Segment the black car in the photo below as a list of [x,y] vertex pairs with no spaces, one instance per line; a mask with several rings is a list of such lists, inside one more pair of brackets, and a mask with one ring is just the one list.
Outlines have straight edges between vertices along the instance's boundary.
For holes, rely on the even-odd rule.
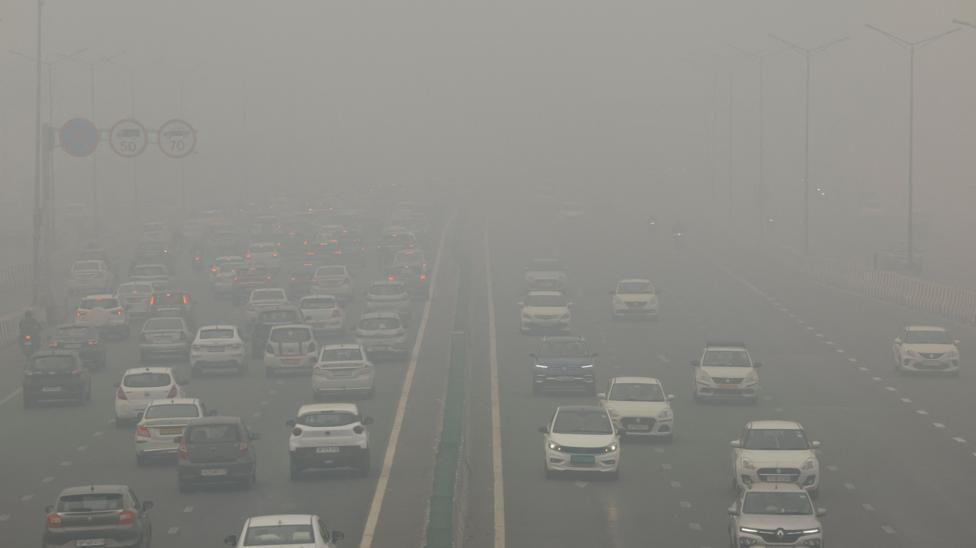
[[177,450],[178,462],[177,475],[179,492],[185,492],[196,485],[239,483],[245,488],[250,488],[256,479],[257,454],[253,442],[260,436],[251,432],[239,417],[214,416],[191,420],[184,429],[182,436],[175,438],[179,445]]
[[255,358],[262,359],[271,329],[274,325],[281,325],[300,324],[304,323],[300,311],[295,307],[289,305],[269,310],[261,311],[258,316],[252,327],[249,336],[252,347],[252,354]]
[[83,404],[91,400],[91,376],[89,371],[84,367],[79,356],[76,352],[57,350],[38,351],[30,357],[25,367],[22,388],[23,408],[28,408],[40,401],[73,401]]
[[73,324],[67,324],[56,327],[48,342],[48,346],[53,349],[76,352],[85,366],[92,370],[97,370],[106,366],[106,349],[100,338],[98,328]]
[[596,394],[594,353],[590,351],[584,339],[578,336],[557,336],[542,338],[543,349],[537,354],[529,354],[533,358],[532,371],[532,393],[537,394],[548,388],[582,390],[591,395]]
[[152,526],[148,511],[155,505],[150,501],[140,501],[133,490],[125,485],[87,485],[68,488],[61,492],[55,505],[47,507],[46,526],[42,541],[43,548],[80,547],[85,546],[123,548],[141,548],[151,546]]

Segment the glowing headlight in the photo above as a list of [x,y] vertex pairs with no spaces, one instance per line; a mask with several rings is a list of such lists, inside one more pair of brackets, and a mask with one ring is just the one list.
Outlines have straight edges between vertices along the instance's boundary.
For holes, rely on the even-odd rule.
[[582,365],[581,368],[586,369],[595,367],[592,365],[594,364],[585,364],[587,365]]
[[672,410],[670,409],[664,409],[659,413],[658,418],[659,419],[670,419],[673,417]]
[[606,453],[611,453],[617,451],[618,447],[616,443],[611,443],[611,444],[603,448],[603,452]]
[[754,534],[758,533],[758,530],[754,528],[744,527],[740,527],[739,530],[741,532],[750,534]]
[[815,466],[816,463],[814,459],[809,459],[803,464],[802,469],[805,470],[812,470]]
[[548,444],[548,448],[551,450],[555,451],[560,452],[562,451],[562,447],[554,442],[550,441]]
[[818,528],[810,528],[812,529],[808,529],[802,530],[802,534],[807,535],[820,533],[820,529]]
[[544,369],[548,369],[548,365],[538,364],[539,363],[535,364],[535,368]]

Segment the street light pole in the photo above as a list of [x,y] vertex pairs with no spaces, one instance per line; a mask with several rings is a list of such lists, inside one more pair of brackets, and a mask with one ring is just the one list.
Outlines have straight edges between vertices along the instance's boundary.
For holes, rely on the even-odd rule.
[[810,226],[809,173],[810,125],[811,68],[811,60],[812,54],[817,53],[849,38],[845,36],[812,48],[804,48],[770,33],[770,37],[788,46],[803,56],[805,64],[804,125],[803,183],[803,255],[809,255]]
[[961,29],[956,27],[935,35],[917,41],[911,42],[868,23],[867,27],[885,36],[900,46],[907,48],[909,55],[909,92],[908,131],[907,200],[907,262],[910,269],[915,266],[914,255],[914,185],[913,181],[914,169],[914,136],[915,114],[915,59],[916,47],[923,47]]
[[42,224],[41,195],[42,147],[41,106],[42,80],[42,32],[43,0],[37,0],[37,34],[35,68],[36,72],[35,115],[35,158],[33,227],[32,284],[31,303],[35,306],[39,304],[38,300],[40,289],[40,277],[41,251],[40,247]]

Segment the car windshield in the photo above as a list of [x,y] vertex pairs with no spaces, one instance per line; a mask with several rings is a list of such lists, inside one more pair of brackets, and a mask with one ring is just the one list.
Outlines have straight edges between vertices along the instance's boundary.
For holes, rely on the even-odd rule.
[[111,309],[119,307],[118,300],[113,298],[85,298],[80,302],[79,308],[84,309]]
[[221,329],[211,329],[201,330],[199,336],[200,340],[227,339],[234,338],[234,329],[227,328],[227,329],[219,328]]
[[253,253],[268,253],[275,252],[276,248],[275,244],[254,244],[249,247],[249,250]]
[[286,296],[283,290],[277,289],[264,289],[262,290],[255,290],[252,292],[251,299],[252,302],[261,301],[286,301]]
[[83,494],[62,496],[59,500],[57,506],[57,511],[66,513],[115,511],[123,509],[123,496],[118,493],[85,493]]
[[297,343],[310,341],[312,338],[311,330],[307,328],[297,327],[293,328],[289,327],[283,328],[276,328],[271,331],[269,338],[270,341],[278,343]]
[[549,357],[587,357],[591,354],[582,340],[574,339],[567,340],[555,339],[546,339],[543,344],[543,349],[541,355]]
[[567,303],[565,297],[561,294],[529,294],[525,301],[526,306],[539,307],[565,307]]
[[153,291],[153,287],[151,284],[137,283],[127,283],[119,285],[118,292],[121,295],[151,294]]
[[159,318],[152,318],[146,321],[143,327],[143,332],[160,331],[175,331],[182,330],[184,325],[180,318],[173,318],[161,317]]
[[131,388],[150,388],[165,387],[172,384],[172,378],[170,374],[166,373],[143,372],[126,375],[122,382],[123,386]]
[[165,404],[161,405],[152,405],[148,407],[144,414],[144,419],[179,418],[196,418],[200,416],[199,408],[194,404]]
[[608,395],[607,399],[611,401],[657,402],[667,401],[664,392],[659,384],[643,383],[614,383]]
[[337,305],[336,299],[329,297],[316,297],[312,298],[306,298],[301,301],[301,309],[328,309],[335,308]]
[[946,332],[941,330],[910,330],[905,333],[904,342],[911,344],[938,344],[940,345],[953,344]]
[[314,275],[316,277],[342,277],[346,276],[346,271],[344,267],[340,266],[326,266],[317,268]]
[[386,283],[382,284],[375,284],[371,286],[369,291],[370,295],[388,296],[401,295],[405,292],[403,284],[397,283]]
[[393,330],[400,327],[400,323],[398,319],[390,317],[384,317],[382,318],[368,318],[362,319],[359,323],[359,329],[369,331],[378,330]]
[[743,350],[707,350],[702,360],[702,366],[750,367],[751,363],[747,352]]
[[596,408],[592,409],[559,409],[551,432],[565,434],[598,434],[605,435],[613,433],[612,425],[606,412],[601,409]]
[[74,369],[76,365],[75,358],[71,355],[57,355],[55,356],[36,356],[31,361],[31,369],[38,371],[54,372],[69,371]]
[[302,425],[314,427],[337,427],[355,423],[359,421],[358,415],[352,412],[335,410],[336,411],[317,411],[305,414],[299,417],[297,422]]
[[72,267],[72,271],[76,272],[89,271],[97,271],[101,270],[102,265],[101,261],[93,260],[87,261],[79,261],[74,263]]
[[744,498],[742,512],[744,514],[787,515],[809,515],[814,512],[808,495],[802,492],[748,492]]
[[630,281],[626,282],[620,282],[617,288],[617,292],[623,294],[650,294],[654,292],[654,288],[650,282],[636,281]]
[[189,427],[186,433],[186,438],[189,443],[217,443],[236,442],[240,441],[240,433],[236,424],[207,424],[205,425],[196,425]]
[[742,444],[744,449],[755,450],[805,450],[809,447],[803,431],[799,429],[749,429],[746,434]]
[[248,529],[243,542],[243,546],[258,546],[303,545],[310,545],[315,540],[311,524],[294,525],[253,526]]
[[332,348],[326,347],[322,352],[320,356],[320,362],[335,362],[358,361],[362,361],[363,359],[361,348]]

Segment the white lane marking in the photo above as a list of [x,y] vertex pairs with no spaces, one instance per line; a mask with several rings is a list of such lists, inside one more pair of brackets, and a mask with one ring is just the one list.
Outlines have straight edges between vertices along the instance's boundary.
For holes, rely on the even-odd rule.
[[573,485],[578,488],[584,488],[588,486],[588,482],[580,481],[574,481]]
[[47,476],[42,479],[42,483],[49,483],[53,482],[54,478],[53,476]]
[[71,466],[71,461],[69,461],[65,460],[60,463],[60,466],[64,467]]
[[965,439],[961,437],[953,437],[952,439],[958,443],[964,444],[967,443],[966,439]]
[[32,499],[33,499],[34,495],[32,494],[26,494],[19,498],[21,502],[26,502]]
[[192,506],[186,506],[183,510],[184,513],[189,513],[193,511],[194,507]]
[[658,354],[657,357],[659,361],[666,364],[666,363],[670,363],[670,360],[666,355],[662,354]]
[[826,465],[827,470],[834,472],[838,471],[838,467],[835,465]]
[[92,434],[92,437],[96,437],[97,438],[102,436],[103,434],[103,432],[99,431],[97,431]]
[[897,391],[896,388],[895,388],[891,386],[885,386],[884,388],[886,391],[895,392]]
[[76,449],[77,452],[84,452],[87,448],[87,446],[83,445],[79,446]]
[[692,506],[691,502],[687,501],[680,501],[679,504],[680,507],[686,509],[690,509]]
[[874,376],[876,377],[872,377],[872,380],[877,382],[883,380],[881,377]]
[[858,369],[859,370],[863,372],[865,372],[869,371],[869,369],[865,367],[861,366],[859,366]]
[[815,336],[818,338],[823,338],[824,336],[823,334],[819,333],[815,333]]
[[888,534],[895,534],[895,530],[892,526],[888,525],[882,525],[881,527],[882,531],[883,531]]
[[251,414],[254,419],[259,419],[262,415],[263,414],[259,411],[257,411]]
[[849,357],[848,360],[848,361],[852,363],[856,363],[857,361],[857,359],[853,357]]
[[699,523],[695,522],[690,522],[689,524],[689,528],[693,531],[701,531],[702,527]]
[[812,326],[808,326],[805,328],[809,331],[814,331],[815,328]]
[[661,466],[663,470],[671,470],[672,468],[671,464],[666,463],[662,463]]
[[273,395],[272,396],[277,394],[277,390],[273,389],[270,389],[269,391],[269,395]]
[[488,301],[490,388],[492,436],[491,442],[492,456],[493,495],[494,548],[506,548],[506,522],[504,502],[504,490],[501,435],[499,376],[498,372],[497,351],[496,314],[494,303],[490,250],[486,230],[483,243],[486,277],[486,289]]
[[0,405],[2,405],[14,398],[22,392],[22,387],[19,387],[6,396],[0,399]]
[[940,429],[945,429],[946,427],[946,425],[942,423],[936,422],[934,422],[933,425],[935,428]]
[[261,401],[259,403],[260,406],[267,406],[269,403],[269,401],[265,400]]
[[862,508],[866,511],[871,512],[875,511],[875,509],[871,504],[867,503],[862,503]]
[[918,409],[917,411],[916,409],[916,413],[920,415],[928,415],[928,412],[922,409]]
[[681,488],[681,483],[675,480],[671,480],[673,481],[670,481],[670,486],[675,489],[677,489]]
[[856,488],[856,486],[852,483],[844,483],[843,485],[846,489],[851,490],[855,490]]
[[763,401],[772,401],[773,397],[769,395],[765,395],[761,397]]
[[844,350],[840,348],[836,348],[836,352],[842,354],[846,352]]
[[661,454],[665,453],[665,451],[664,449],[659,447],[656,447],[652,450],[656,453]]
[[170,535],[175,535],[179,533],[180,528],[177,526],[173,526],[168,529],[167,533]]
[[827,340],[828,341],[824,341],[826,345],[830,346],[834,346],[835,343],[831,341]]
[[[419,354],[426,330],[433,301],[433,294],[425,304],[401,390],[381,469],[372,499],[361,539],[360,548],[372,548],[379,516],[386,493],[401,431],[403,426],[405,411],[415,376]],[[447,229],[453,223],[453,217],[442,230],[437,249],[433,273],[430,280],[430,285],[432,293],[438,290],[436,283],[439,276]],[[500,546],[497,535],[499,518],[495,516],[496,546],[504,547],[504,533]],[[496,507],[503,495],[497,488],[496,481]],[[489,299],[489,310],[492,303]]]
[[912,403],[912,400],[909,398],[905,397],[900,399],[901,402],[908,404]]

